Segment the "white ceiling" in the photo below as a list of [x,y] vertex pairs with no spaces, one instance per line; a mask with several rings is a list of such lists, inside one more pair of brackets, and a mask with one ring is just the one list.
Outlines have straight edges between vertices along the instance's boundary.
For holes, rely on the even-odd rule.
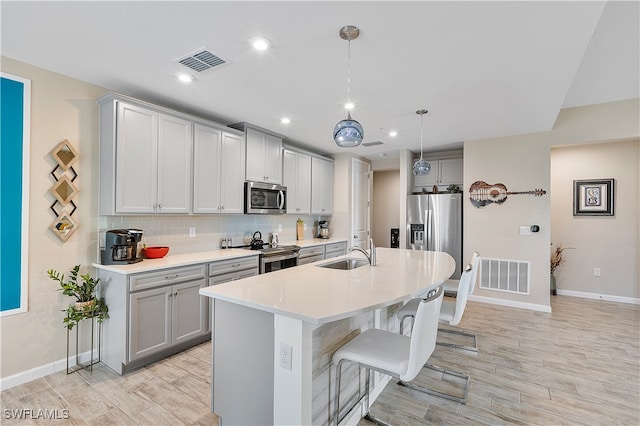
[[[462,141],[551,130],[560,108],[639,98],[639,2],[629,2],[413,1],[237,2],[206,1],[192,2],[14,2],[2,0],[1,54],[6,56],[135,97],[212,118],[225,124],[244,121],[284,134],[288,142],[322,153],[345,152],[332,141],[333,126],[346,115],[347,44],[337,33],[344,24],[360,27],[360,37],[351,42],[351,99],[357,104],[351,115],[365,127],[365,142],[382,140],[383,146],[349,148],[355,153],[373,159],[383,152],[393,157],[399,148],[420,152],[420,120],[415,111],[422,108],[430,109],[424,120],[424,151],[460,148]],[[189,70],[173,60],[203,47],[231,63],[200,74],[190,86],[180,83],[174,75]],[[274,43],[267,52],[253,51],[247,40],[261,34]],[[279,123],[282,115],[292,118],[288,126]],[[400,132],[395,139],[386,135],[389,129]]]

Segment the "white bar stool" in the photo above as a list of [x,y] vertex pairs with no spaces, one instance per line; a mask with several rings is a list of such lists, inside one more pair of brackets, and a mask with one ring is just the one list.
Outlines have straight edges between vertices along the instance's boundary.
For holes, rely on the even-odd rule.
[[[456,297],[458,289],[459,284],[459,280],[448,279],[444,284],[445,297]],[[475,287],[475,278],[479,263],[480,257],[479,253],[475,250],[471,258],[470,263],[474,271],[474,277],[472,280],[470,294],[473,294]]]
[[[375,329],[366,330],[345,344],[334,353],[332,361],[336,366],[335,418],[337,426],[340,421],[339,414],[340,385],[342,364],[347,361],[354,362],[366,368],[366,419],[379,424],[387,424],[369,414],[369,381],[370,369],[398,378],[403,382],[408,382],[414,379],[425,365],[435,349],[438,323],[443,296],[443,289],[441,285],[438,288],[429,292],[425,299],[418,299],[413,330],[411,337],[383,330]],[[361,396],[349,410],[350,411],[362,400]]]

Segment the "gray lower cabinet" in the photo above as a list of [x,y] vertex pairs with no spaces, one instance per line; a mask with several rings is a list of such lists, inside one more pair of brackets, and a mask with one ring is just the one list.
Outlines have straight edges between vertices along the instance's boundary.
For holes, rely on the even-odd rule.
[[310,263],[324,259],[325,249],[324,245],[317,245],[319,246],[304,247],[299,250],[298,265],[302,265]]
[[193,281],[138,292],[130,294],[130,312],[129,361],[133,361],[201,336],[207,333],[208,321],[206,299],[199,296],[199,289],[205,286],[205,282],[204,278]]
[[257,275],[259,274],[259,259],[257,255],[252,256],[218,261],[209,263],[209,279],[208,284],[209,286],[219,284]]
[[110,318],[103,323],[103,362],[120,374],[148,364],[202,342],[210,339],[208,302],[206,298],[199,295],[199,289],[208,286],[206,264],[199,264],[144,273],[126,275],[104,270],[97,271],[102,283],[102,292],[109,307]]
[[346,254],[347,244],[344,240],[343,242],[330,243],[325,246],[325,259],[341,256]]

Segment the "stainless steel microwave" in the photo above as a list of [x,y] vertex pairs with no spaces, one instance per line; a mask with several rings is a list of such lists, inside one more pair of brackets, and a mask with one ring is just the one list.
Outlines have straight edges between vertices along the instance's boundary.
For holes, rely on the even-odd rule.
[[281,185],[247,181],[245,184],[245,207],[244,212],[247,214],[285,214],[287,197],[286,190],[287,188]]

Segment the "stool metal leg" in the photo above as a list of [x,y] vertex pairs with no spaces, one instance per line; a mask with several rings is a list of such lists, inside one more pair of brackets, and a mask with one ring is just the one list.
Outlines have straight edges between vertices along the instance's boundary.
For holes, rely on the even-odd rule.
[[473,338],[473,346],[459,345],[450,343],[442,342],[436,342],[437,345],[452,347],[457,349],[461,349],[476,352],[478,352],[477,341],[477,335],[473,333],[467,333],[462,331],[450,329],[439,328],[438,331],[440,333],[446,333],[464,336]]
[[456,371],[448,370],[432,364],[426,364],[422,367],[442,373],[465,379],[464,391],[461,397],[419,386],[409,382],[399,381],[397,384],[422,392],[458,402],[462,404],[466,404],[470,379],[470,376]]
[[[391,426],[391,425],[371,415],[369,408],[370,402],[370,381],[371,369],[364,365],[358,364],[358,367],[365,366],[366,378],[365,382],[366,384],[364,399],[365,397],[365,406],[366,412],[363,418],[367,419],[369,421],[382,426]],[[335,413],[334,417],[336,421],[336,426],[338,426],[340,422],[339,414],[340,414],[339,406],[341,371],[342,363],[349,360],[343,359],[338,364],[336,367],[336,381],[335,404]],[[349,411],[350,411],[361,402],[363,397],[361,396],[357,400]],[[359,384],[359,390],[360,388],[360,382]]]

